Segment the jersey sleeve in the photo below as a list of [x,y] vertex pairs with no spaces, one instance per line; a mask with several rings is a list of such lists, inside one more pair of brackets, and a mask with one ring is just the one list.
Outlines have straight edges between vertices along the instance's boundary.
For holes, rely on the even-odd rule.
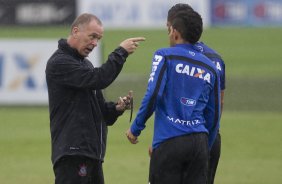
[[209,148],[210,150],[214,142],[219,128],[220,120],[220,82],[219,75],[217,72],[217,77],[215,81],[214,87],[210,94],[209,100],[206,107],[204,112],[204,116],[206,121],[206,126],[209,132],[209,136],[208,141]]
[[221,85],[220,83],[221,90],[225,90],[226,87],[225,82],[225,64],[226,63],[222,62],[222,67],[223,71],[220,76],[220,77]]
[[210,59],[215,63],[213,64],[215,64],[218,71],[219,71],[220,79],[220,88],[221,90],[225,90],[225,64],[222,58],[220,56],[218,57]]
[[156,106],[157,99],[163,92],[165,86],[166,76],[166,70],[167,66],[165,61],[165,57],[163,55],[160,51],[157,51],[154,55],[152,61],[152,70],[150,75],[149,78],[146,92],[144,96],[140,107],[136,117],[131,127],[131,132],[132,132],[134,136],[139,136],[141,132],[145,127],[146,122],[151,116],[155,110]]

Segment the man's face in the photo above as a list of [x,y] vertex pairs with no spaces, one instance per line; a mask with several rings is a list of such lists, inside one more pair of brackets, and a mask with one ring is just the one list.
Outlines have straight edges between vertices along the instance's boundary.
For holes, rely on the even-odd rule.
[[87,57],[98,44],[99,40],[103,37],[103,33],[104,31],[102,26],[98,24],[95,20],[93,20],[88,24],[83,26],[77,27],[76,34],[77,42],[76,49],[78,50],[79,54],[85,57]]

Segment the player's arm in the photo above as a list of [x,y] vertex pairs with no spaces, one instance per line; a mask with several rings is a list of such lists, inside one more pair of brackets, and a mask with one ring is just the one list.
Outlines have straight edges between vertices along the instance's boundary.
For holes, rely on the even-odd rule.
[[221,90],[220,101],[221,106],[221,110],[220,113],[221,111],[220,116],[221,116],[223,111],[224,99],[224,90]]
[[221,99],[220,92],[221,94],[220,87],[219,77],[218,76],[215,80],[214,86],[210,94],[208,102],[206,108],[204,112],[204,116],[206,121],[206,126],[208,130],[209,134],[208,141],[209,149],[211,148],[215,140],[216,136],[218,132],[220,120],[221,108]]
[[220,82],[221,96],[220,100],[221,104],[221,115],[222,115],[224,103],[225,86],[225,64],[223,60],[222,59],[221,57],[219,61],[220,68],[219,72],[220,76]]
[[166,75],[166,68],[165,59],[162,55],[161,53],[156,52],[153,58],[152,67],[152,71],[150,75],[146,92],[136,117],[133,122],[130,128],[126,133],[126,134],[128,138],[131,143],[136,143],[137,139],[137,138],[141,133],[141,131],[145,128],[145,124],[146,122],[154,112],[156,105],[157,98],[162,94],[165,85]]
[[221,104],[221,115],[223,111],[224,99],[225,82],[225,63],[223,59],[222,60],[221,56],[216,53],[217,54],[208,55],[207,53],[206,56],[214,62],[219,73],[220,77],[220,82],[221,96],[220,100]]

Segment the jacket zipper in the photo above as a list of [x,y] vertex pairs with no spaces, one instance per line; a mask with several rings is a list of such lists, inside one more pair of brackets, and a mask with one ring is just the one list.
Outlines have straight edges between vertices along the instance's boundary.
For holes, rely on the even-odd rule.
[[100,159],[102,159],[103,143],[103,135],[102,137],[103,134],[102,129],[103,131],[102,126],[102,121],[101,123],[101,132],[100,139],[100,143],[101,149],[100,147],[101,150],[100,155]]
[[[100,159],[102,159],[103,145],[103,129],[102,120],[101,121],[100,124],[101,122],[100,127],[100,157],[99,155]],[[96,97],[97,93],[96,95],[96,89],[94,92]],[[100,114],[101,116],[101,112],[99,112]],[[102,117],[100,118],[101,119],[102,119]]]

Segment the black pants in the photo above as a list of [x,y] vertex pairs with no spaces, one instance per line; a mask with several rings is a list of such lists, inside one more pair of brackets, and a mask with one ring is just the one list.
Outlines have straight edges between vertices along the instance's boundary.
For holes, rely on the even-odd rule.
[[220,158],[221,150],[221,137],[219,133],[218,133],[214,143],[212,147],[210,152],[209,165],[209,171],[208,176],[209,184],[213,184],[218,164]]
[[151,158],[150,164],[149,183],[152,184],[207,184],[208,162],[209,155],[208,146],[208,139],[207,134],[203,133],[196,133],[188,135],[182,136],[170,139],[166,141],[153,151]]
[[102,162],[98,160],[91,159],[87,157],[77,156],[66,156],[57,161],[59,162],[55,164],[54,168],[55,180],[55,184],[104,184],[104,179],[102,166]]

